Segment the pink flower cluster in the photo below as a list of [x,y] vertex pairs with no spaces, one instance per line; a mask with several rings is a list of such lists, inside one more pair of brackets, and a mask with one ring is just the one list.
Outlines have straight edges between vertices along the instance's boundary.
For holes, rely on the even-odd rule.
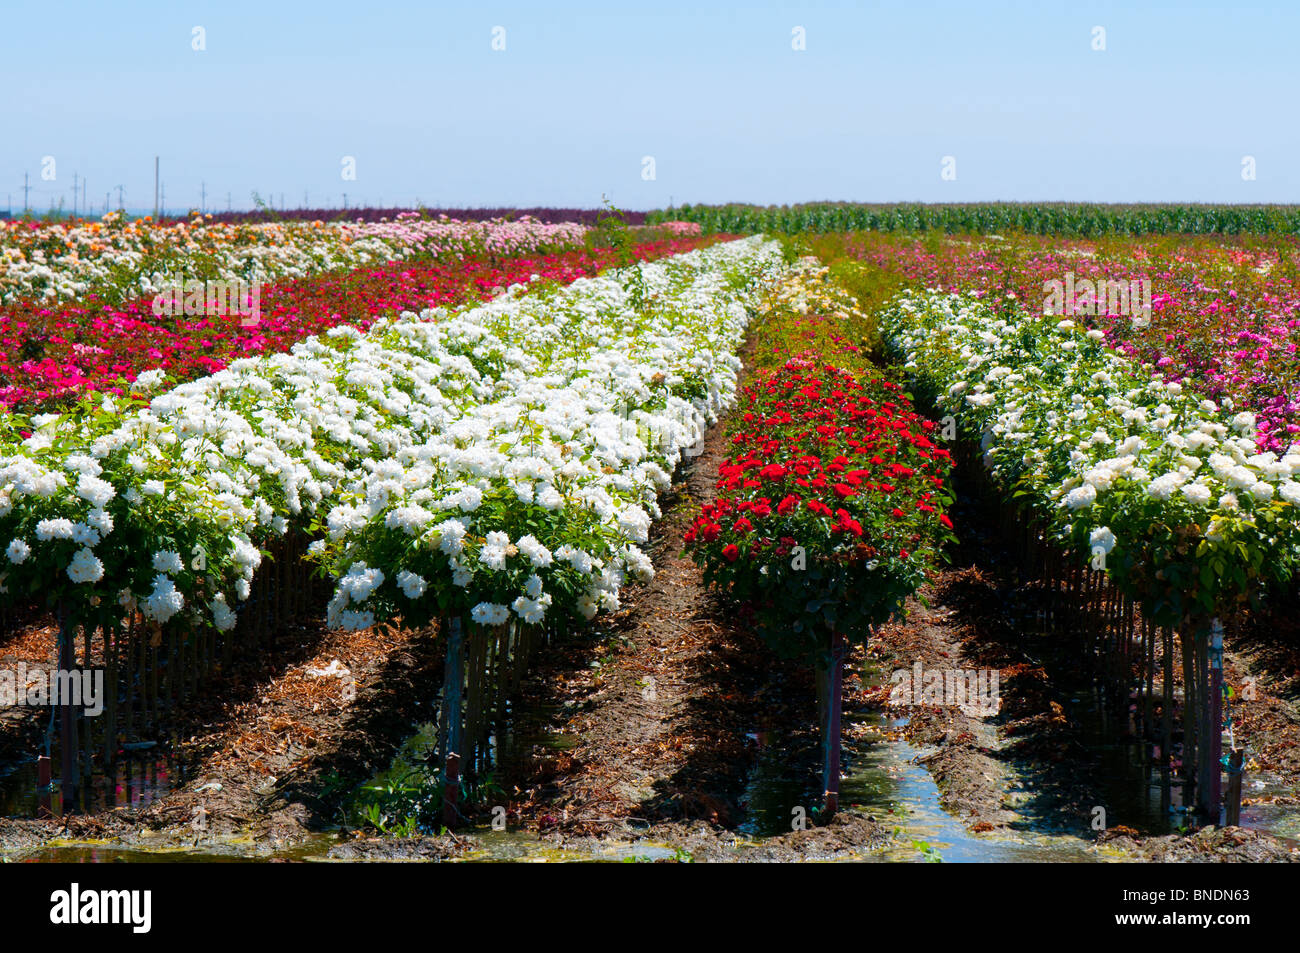
[[1150,280],[1151,292],[1149,323],[1104,304],[1082,319],[1105,333],[1109,345],[1138,362],[1152,365],[1165,380],[1180,381],[1212,399],[1229,398],[1237,409],[1254,410],[1258,420],[1260,449],[1284,452],[1300,435],[1300,270],[1300,241],[1291,236],[1225,238],[1221,237],[1154,236],[1138,239],[1112,238],[1088,241],[1022,236],[1011,238],[951,237],[938,244],[893,236],[862,234],[847,239],[850,253],[924,286],[985,295],[1011,313],[1042,314],[1049,295],[1044,286],[1067,276],[1092,282]]

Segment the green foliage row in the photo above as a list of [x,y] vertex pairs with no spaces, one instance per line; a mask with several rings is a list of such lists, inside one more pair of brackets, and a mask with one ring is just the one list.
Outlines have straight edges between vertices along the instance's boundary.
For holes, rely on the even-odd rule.
[[1300,205],[1220,205],[1044,203],[894,204],[814,203],[789,206],[719,205],[688,205],[648,213],[647,224],[678,220],[698,222],[706,233],[819,233],[857,231],[891,231],[965,233],[1022,232],[1031,234],[1088,236],[1162,234],[1300,234]]

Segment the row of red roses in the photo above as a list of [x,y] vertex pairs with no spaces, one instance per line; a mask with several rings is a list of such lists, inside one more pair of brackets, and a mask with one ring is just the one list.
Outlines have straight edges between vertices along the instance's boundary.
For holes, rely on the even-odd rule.
[[[949,453],[929,439],[935,425],[912,411],[896,384],[880,379],[859,381],[848,370],[794,359],[775,373],[765,374],[743,390],[743,426],[732,436],[733,456],[719,468],[718,499],[704,506],[686,535],[687,545],[698,550],[713,548],[728,562],[749,558],[785,557],[796,545],[803,545],[810,558],[848,560],[885,553],[904,559],[934,535],[929,521],[951,529],[951,521],[942,511],[945,475],[951,464]],[[864,522],[875,531],[865,540]]]

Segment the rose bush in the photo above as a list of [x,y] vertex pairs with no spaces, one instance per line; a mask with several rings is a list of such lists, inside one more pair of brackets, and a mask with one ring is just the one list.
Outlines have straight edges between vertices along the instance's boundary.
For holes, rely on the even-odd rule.
[[1257,450],[1256,415],[1196,395],[1177,382],[1167,382],[1111,351],[1101,330],[1084,330],[1073,321],[1042,315],[1007,320],[975,297],[931,291],[905,293],[879,316],[885,341],[921,391],[982,447],[984,461],[998,486],[1031,506],[1050,538],[1107,571],[1124,592],[1141,598],[1158,623],[1178,625],[1187,614],[1210,615],[1259,596],[1260,585],[1292,578],[1300,555],[1300,447],[1283,454]]
[[901,614],[906,598],[915,592],[952,525],[943,510],[951,497],[944,481],[950,466],[949,452],[933,443],[934,424],[914,413],[899,386],[873,375],[859,377],[847,369],[795,357],[774,372],[762,373],[744,388],[742,424],[732,438],[733,454],[720,468],[717,500],[704,506],[685,538],[708,581],[754,609],[760,632],[774,649],[785,656],[810,657],[827,646],[832,631],[864,643],[871,628]]

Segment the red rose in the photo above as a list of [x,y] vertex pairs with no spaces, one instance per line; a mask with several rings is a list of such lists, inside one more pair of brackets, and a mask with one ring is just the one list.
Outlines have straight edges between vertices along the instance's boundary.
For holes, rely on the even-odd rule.
[[729,544],[723,548],[722,555],[730,562],[735,562],[739,556],[739,548],[734,544]]

